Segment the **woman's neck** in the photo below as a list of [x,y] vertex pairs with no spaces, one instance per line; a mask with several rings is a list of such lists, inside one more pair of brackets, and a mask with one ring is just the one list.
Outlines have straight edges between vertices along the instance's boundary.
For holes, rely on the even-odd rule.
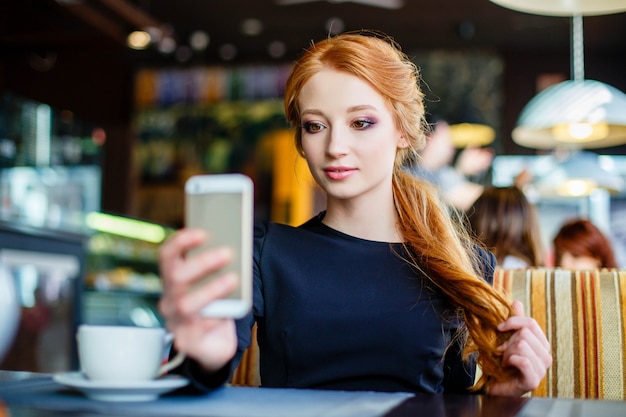
[[322,222],[327,226],[346,234],[363,239],[375,241],[398,243],[403,241],[397,226],[398,217],[392,198],[387,205],[380,202],[370,205],[343,200],[336,200],[328,199],[326,214]]

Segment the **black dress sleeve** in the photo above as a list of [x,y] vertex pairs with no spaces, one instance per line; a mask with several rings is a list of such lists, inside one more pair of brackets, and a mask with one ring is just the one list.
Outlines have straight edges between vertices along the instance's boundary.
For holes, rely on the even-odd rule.
[[[238,343],[238,347],[235,356],[224,367],[217,371],[213,372],[207,372],[194,360],[190,358],[186,358],[181,365],[171,372],[185,376],[190,382],[185,391],[189,393],[205,393],[221,386],[228,382],[240,362],[243,355],[251,340],[251,328],[254,321],[252,313],[245,317],[236,321]],[[174,348],[170,354],[170,359],[177,354]]]

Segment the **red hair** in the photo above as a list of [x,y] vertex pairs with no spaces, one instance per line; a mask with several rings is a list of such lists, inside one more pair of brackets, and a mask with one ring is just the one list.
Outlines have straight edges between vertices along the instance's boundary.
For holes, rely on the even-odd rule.
[[311,45],[298,60],[287,81],[284,102],[287,119],[295,129],[295,145],[302,155],[300,121],[299,94],[308,80],[321,70],[329,68],[350,74],[368,82],[386,100],[393,112],[396,125],[402,132],[408,147],[397,150],[392,183],[394,200],[399,220],[398,226],[403,236],[409,257],[406,261],[417,270],[423,271],[428,278],[452,303],[463,320],[466,331],[458,336],[466,336],[464,354],[466,358],[476,352],[483,374],[473,388],[479,389],[495,381],[507,379],[516,369],[502,367],[501,352],[497,349],[511,334],[499,332],[496,326],[511,315],[511,308],[506,299],[482,278],[477,271],[481,262],[477,257],[473,239],[467,234],[462,216],[453,221],[450,210],[441,200],[437,189],[402,169],[424,147],[428,126],[425,119],[424,95],[419,86],[419,70],[392,39],[375,33],[362,32],[338,35]]
[[591,221],[584,219],[574,219],[565,223],[558,232],[553,241],[555,253],[555,265],[560,266],[563,255],[567,252],[576,257],[587,256],[599,260],[601,268],[618,268],[617,264],[611,243],[607,237]]

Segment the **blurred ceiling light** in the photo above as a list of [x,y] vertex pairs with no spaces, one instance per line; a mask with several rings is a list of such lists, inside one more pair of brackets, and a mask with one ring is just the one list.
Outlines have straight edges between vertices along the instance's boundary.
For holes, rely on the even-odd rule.
[[456,148],[464,148],[470,146],[482,146],[487,145],[493,142],[495,138],[495,130],[491,127],[483,124],[469,123],[462,123],[450,125],[451,140]]
[[192,32],[189,40],[191,48],[197,51],[201,51],[205,50],[208,46],[210,41],[210,37],[206,32],[199,30]]
[[286,52],[286,46],[284,42],[280,41],[272,41],[268,46],[268,54],[273,58],[279,58],[283,57]]
[[145,29],[148,34],[150,35],[151,41],[152,43],[156,43],[160,42],[163,36],[163,31],[161,28],[154,26],[150,26]]
[[597,188],[598,184],[591,180],[582,178],[577,179],[570,179],[560,184],[556,189],[557,194],[564,196],[568,196],[577,197],[588,195],[595,189]]
[[532,183],[542,195],[551,195],[578,196],[589,195],[594,189],[601,188],[613,194],[621,192],[624,188],[624,179],[617,173],[613,170],[604,167],[599,155],[588,151],[575,151],[572,153],[565,155],[564,159],[560,160],[553,169]]
[[235,45],[228,43],[223,45],[219,48],[219,54],[221,58],[225,61],[230,61],[234,59],[236,57],[237,53],[237,49]]
[[146,49],[149,45],[151,41],[151,37],[149,33],[140,29],[139,31],[134,31],[129,34],[127,38],[127,45],[131,48],[137,50],[141,50]]
[[622,0],[491,0],[492,2],[511,9],[529,13],[572,17],[571,49],[572,71],[572,80],[563,81],[544,90],[535,96],[524,108],[512,133],[513,141],[522,146],[539,149],[551,149],[565,144],[575,148],[598,148],[614,146],[626,143],[626,95],[616,88],[598,81],[584,79],[583,15],[599,15],[626,11],[626,1]]
[[253,18],[249,18],[244,20],[241,24],[241,30],[243,34],[250,36],[256,36],[260,34],[263,30],[263,23],[258,19]]
[[98,128],[94,128],[92,131],[92,142],[98,146],[101,146],[105,144],[106,140],[106,132],[103,128],[99,127]]
[[158,48],[160,52],[164,54],[168,54],[172,53],[176,50],[177,44],[177,43],[174,38],[173,38],[169,36],[165,36],[158,44]]
[[518,11],[534,14],[553,16],[572,16],[576,14],[583,15],[600,15],[618,13],[626,11],[626,3],[622,0],[489,0],[492,2],[501,6]]
[[176,50],[175,56],[177,60],[177,61],[183,63],[188,61],[192,58],[193,54],[191,48],[187,46],[183,45],[180,45]]

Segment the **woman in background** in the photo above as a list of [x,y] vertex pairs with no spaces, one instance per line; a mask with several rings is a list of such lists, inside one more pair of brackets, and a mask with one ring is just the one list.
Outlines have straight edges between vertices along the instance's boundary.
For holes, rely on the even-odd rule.
[[495,256],[499,267],[510,269],[544,265],[544,255],[540,237],[540,229],[537,214],[535,208],[528,200],[522,190],[515,186],[508,187],[487,187],[468,211],[468,215],[471,226],[476,236]]
[[555,255],[555,265],[567,269],[618,268],[617,264],[611,244],[608,238],[591,221],[584,219],[574,219],[563,224],[553,240]]

